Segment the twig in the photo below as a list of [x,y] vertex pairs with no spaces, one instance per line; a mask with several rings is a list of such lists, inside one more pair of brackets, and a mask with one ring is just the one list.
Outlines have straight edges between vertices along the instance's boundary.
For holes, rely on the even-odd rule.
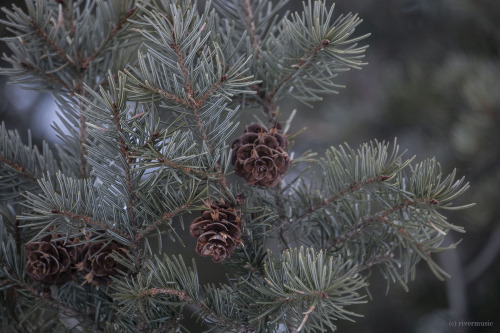
[[175,210],[164,214],[161,218],[157,220],[151,225],[147,227],[137,234],[136,233],[135,239],[138,241],[145,237],[148,234],[159,227],[164,222],[169,220],[177,215],[182,212],[194,202],[190,201],[186,203],[185,203]]
[[[373,216],[366,218],[360,223],[353,228],[350,229],[328,242],[326,248],[329,249],[335,247],[340,243],[342,243],[349,239],[358,234],[369,226],[377,222],[389,223],[387,217],[397,211],[405,208],[417,205],[420,203],[427,203],[432,204],[434,199],[426,200],[416,200],[412,201],[405,199],[402,203],[398,204],[387,210],[379,212]],[[414,238],[403,228],[400,227],[395,229],[399,234],[406,238]],[[428,251],[424,249],[422,245],[415,240],[415,245],[421,249],[427,255],[429,255]]]
[[[130,158],[129,150],[123,137],[123,129],[121,125],[121,119],[117,105],[113,101],[112,106],[112,115],[115,126],[118,133],[119,146],[121,154],[126,162],[128,163]],[[130,216],[131,222],[134,227],[137,227],[135,218],[134,205],[134,199],[133,192],[131,175],[130,171],[130,167],[128,164],[123,166],[124,175],[125,179],[125,184],[127,188],[127,193],[129,193],[129,197],[127,201],[127,210]]]
[[71,219],[80,220],[86,223],[86,224],[94,226],[104,230],[109,230],[118,235],[119,235],[124,238],[130,240],[130,235],[129,235],[121,230],[113,228],[110,227],[108,223],[101,221],[96,220],[87,215],[80,215],[65,211],[57,211],[55,210],[50,213],[55,214],[59,214],[67,217]]
[[295,219],[299,220],[303,219],[307,217],[319,209],[333,205],[337,201],[343,197],[363,187],[373,183],[378,182],[384,181],[388,179],[388,176],[384,175],[381,175],[376,178],[369,178],[362,182],[357,182],[349,184],[345,187],[336,193],[327,198],[325,198],[320,202],[313,205],[309,207],[309,209],[299,216],[295,217]]
[[184,290],[180,290],[168,288],[151,288],[136,295],[136,297],[140,298],[148,296],[153,297],[160,295],[168,295],[177,297],[181,301],[185,302],[194,306],[200,311],[212,317],[215,317],[215,320],[235,329],[239,332],[250,332],[244,327],[240,326],[235,322],[225,317],[214,315],[216,314],[203,303],[195,300],[190,297]]
[[[195,99],[194,93],[188,70],[184,62],[184,57],[181,51],[180,45],[176,44],[171,45],[171,46],[177,55],[180,67],[184,77],[184,82],[188,100],[189,107],[191,110],[199,133],[203,142],[204,142],[211,154],[213,154],[213,148],[212,148],[200,117],[198,111],[203,106],[203,102],[211,95],[206,94],[209,92],[213,93],[221,82],[215,84],[211,89],[198,100]],[[219,176],[218,181],[227,197],[231,199],[232,195],[227,186],[227,183],[224,175],[219,165],[217,163],[216,170]],[[175,42],[175,33],[172,33],[174,42]]]
[[157,159],[158,162],[163,164],[171,168],[177,169],[187,173],[191,174],[205,178],[216,178],[220,175],[216,174],[208,174],[191,167],[183,166],[174,162],[168,160],[162,157]]
[[394,254],[389,252],[382,256],[378,256],[373,258],[363,265],[358,267],[356,270],[358,273],[371,268],[371,267],[375,265],[380,264],[389,260],[394,257]]
[[[277,115],[276,111],[276,107],[273,100],[275,96],[282,87],[284,85],[295,77],[295,73],[286,76],[278,82],[270,93],[266,93],[262,88],[258,86],[254,86],[254,90],[256,91],[259,96],[263,96],[263,100],[261,102],[262,105],[266,114],[268,114],[270,124],[273,124],[276,120]],[[297,70],[308,67],[311,62],[309,61],[312,57],[330,43],[329,41],[325,39],[321,43],[310,50],[298,63],[291,66],[293,68]]]
[[155,87],[149,88],[145,86],[146,85],[140,83],[139,86],[146,89],[151,89],[157,93],[185,107],[189,107],[189,106],[185,101],[174,95],[163,91],[163,90],[160,89]]
[[279,233],[280,239],[283,244],[285,249],[289,248],[289,242],[290,242],[288,234],[288,230],[290,222],[286,215],[284,204],[282,198],[282,184],[281,180],[277,183],[276,191],[272,194],[274,194],[275,204],[276,204],[280,222],[279,227]]
[[201,108],[203,104],[212,94],[223,82],[225,80],[224,77],[220,80],[218,81],[209,88],[199,99],[195,101],[197,108]]
[[74,94],[74,90],[64,82],[60,79],[51,74],[46,73],[31,65],[27,64],[23,62],[18,63],[23,67],[40,75],[42,75],[49,81],[51,81],[61,86],[65,89],[72,95]]
[[152,288],[150,289],[145,291],[137,295],[136,296],[140,298],[146,296],[155,296],[161,294],[166,294],[178,297],[182,301],[186,300],[188,302],[193,302],[193,300],[187,295],[185,291],[180,291],[175,289],[165,288]]
[[85,117],[82,112],[80,112],[79,119],[79,140],[81,153],[80,160],[81,161],[80,166],[80,173],[82,178],[86,178],[87,174],[87,161],[86,157],[87,153],[87,149],[85,146],[87,138],[87,134],[86,129],[87,126]]
[[21,165],[9,160],[5,157],[1,155],[0,156],[0,162],[6,165],[7,165],[21,174],[27,179],[31,181],[36,183],[38,180],[38,178],[28,171],[22,166]]
[[14,279],[5,280],[1,281],[2,283],[5,281],[9,281],[14,284],[23,289],[27,290],[34,296],[40,299],[48,304],[52,307],[69,316],[76,318],[80,318],[84,326],[88,328],[93,332],[98,332],[100,331],[97,325],[89,318],[79,311],[68,306],[51,297],[50,293],[45,292],[41,292],[24,282],[24,280],[7,267],[3,267],[8,270],[10,276],[14,278]]
[[84,70],[88,68],[90,62],[94,60],[102,51],[105,47],[115,36],[123,27],[123,26],[126,22],[133,14],[135,12],[136,8],[130,8],[132,9],[128,10],[124,17],[123,16],[117,25],[116,25],[110,33],[104,40],[101,44],[99,48],[94,51],[90,56],[86,58],[81,62],[80,67]]
[[77,67],[74,61],[68,57],[68,56],[64,50],[59,47],[56,42],[49,38],[49,37],[46,32],[42,30],[40,26],[32,19],[30,19],[30,21],[35,30],[35,32],[43,38],[60,56],[63,60],[70,64],[76,71]]
[[257,59],[260,58],[260,44],[259,39],[256,33],[256,29],[253,14],[252,7],[250,3],[250,0],[243,0],[243,5],[245,13],[245,20],[247,28],[247,30],[251,39],[253,48],[255,49],[255,56]]

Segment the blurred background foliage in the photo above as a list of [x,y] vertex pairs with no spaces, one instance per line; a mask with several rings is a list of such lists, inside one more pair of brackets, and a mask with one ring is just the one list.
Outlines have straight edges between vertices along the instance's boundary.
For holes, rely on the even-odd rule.
[[[330,146],[346,142],[353,146],[374,138],[392,141],[395,136],[402,146],[419,159],[435,156],[447,173],[456,167],[459,176],[465,175],[472,185],[471,189],[463,198],[463,202],[477,202],[476,206],[458,214],[448,214],[451,221],[466,228],[466,235],[449,235],[448,244],[462,239],[457,251],[447,251],[437,259],[453,277],[445,282],[439,281],[423,266],[407,294],[398,286],[392,286],[386,295],[387,282],[375,275],[370,290],[374,301],[351,309],[364,314],[355,324],[339,323],[340,331],[369,333],[394,332],[436,333],[441,332],[498,332],[500,306],[500,190],[500,4],[497,0],[340,0],[336,2],[336,13],[357,12],[364,20],[357,34],[371,33],[366,59],[369,63],[364,69],[339,76],[338,82],[347,86],[338,95],[328,96],[312,110],[291,100],[282,102],[279,109],[285,118],[294,108],[298,111],[291,131],[307,128],[297,139],[293,148],[297,155],[308,149],[321,152]],[[49,125],[55,120],[55,106],[50,95],[38,94],[7,85],[7,77],[0,77],[0,118],[10,130],[16,128],[23,136],[30,127],[36,142],[57,140]],[[449,328],[449,319],[460,321],[494,321],[493,327]],[[24,8],[24,0],[1,0],[2,7],[13,3]],[[290,9],[299,8],[301,1],[292,0]],[[0,36],[9,35],[4,26],[0,24]],[[1,52],[8,52],[5,44],[0,43]],[[215,282],[218,277],[207,277]]]

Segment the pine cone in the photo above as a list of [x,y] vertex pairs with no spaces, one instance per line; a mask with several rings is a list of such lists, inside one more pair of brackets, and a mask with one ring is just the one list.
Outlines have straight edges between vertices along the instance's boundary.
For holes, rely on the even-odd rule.
[[229,205],[223,202],[221,203],[207,205],[210,209],[203,212],[202,216],[192,221],[190,228],[190,232],[192,236],[197,238],[196,252],[202,256],[212,256],[212,260],[217,263],[222,261],[233,253],[236,247],[241,244],[241,232],[240,228],[241,222],[241,215],[240,211]]
[[127,270],[124,266],[117,262],[112,258],[111,253],[117,253],[124,257],[128,251],[125,247],[114,241],[108,242],[99,241],[95,242],[90,242],[85,245],[82,250],[83,261],[78,265],[78,269],[89,271],[85,276],[85,281],[97,285],[109,285],[111,281],[110,276],[116,274],[118,270],[123,271]]
[[270,187],[274,187],[279,182],[280,178],[286,171],[291,163],[288,155],[285,151],[289,144],[285,135],[281,133],[281,127],[278,123],[268,131],[262,124],[253,124],[246,127],[245,134],[232,142],[232,150],[231,162],[234,166],[236,174],[246,179],[248,185],[258,185]]
[[25,270],[28,275],[34,280],[39,281],[45,284],[53,285],[65,282],[72,276],[72,265],[76,263],[77,257],[77,247],[72,245],[77,244],[78,240],[67,241],[64,245],[64,241],[53,241],[61,235],[47,235],[39,241],[35,242],[26,243],[26,256],[28,260]]

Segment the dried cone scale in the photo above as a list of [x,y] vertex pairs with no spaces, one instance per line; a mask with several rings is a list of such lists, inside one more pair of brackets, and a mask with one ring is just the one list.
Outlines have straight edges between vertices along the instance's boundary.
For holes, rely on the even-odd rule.
[[236,174],[246,179],[248,185],[257,185],[269,187],[273,187],[279,182],[280,178],[287,170],[290,164],[290,159],[288,155],[285,151],[289,144],[285,135],[281,133],[281,127],[278,123],[268,131],[262,124],[253,124],[246,127],[245,132],[242,136],[233,141],[231,161],[234,166]]
[[193,221],[190,226],[190,232],[193,237],[197,238],[196,252],[202,256],[212,256],[212,260],[217,263],[222,261],[233,253],[237,246],[241,245],[241,217],[240,211],[228,204],[222,203],[207,204],[208,210],[204,211],[201,216]]

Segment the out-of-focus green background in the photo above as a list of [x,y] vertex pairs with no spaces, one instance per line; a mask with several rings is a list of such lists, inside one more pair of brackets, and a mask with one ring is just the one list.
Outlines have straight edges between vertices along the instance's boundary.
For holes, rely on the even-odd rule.
[[[391,141],[396,137],[409,156],[417,155],[417,160],[435,156],[447,174],[456,168],[459,176],[465,176],[473,188],[461,199],[461,203],[476,202],[476,207],[456,213],[449,211],[448,216],[453,223],[464,226],[468,233],[451,235],[446,241],[450,243],[462,240],[457,250],[442,253],[435,258],[453,277],[445,282],[438,281],[422,263],[415,281],[410,284],[410,292],[406,293],[400,286],[393,284],[386,295],[386,282],[374,273],[370,290],[374,300],[353,309],[365,315],[353,324],[339,321],[339,331],[372,333],[401,332],[429,333],[454,332],[500,332],[500,147],[500,2],[495,0],[340,0],[336,4],[336,13],[357,12],[364,20],[356,35],[371,32],[366,59],[370,64],[360,71],[353,71],[339,75],[338,82],[347,86],[339,95],[327,96],[312,109],[291,101],[281,103],[281,113],[286,114],[294,109],[298,110],[292,130],[307,128],[297,139],[293,149],[298,154],[308,149],[321,153],[330,146],[348,142],[352,147],[374,138]],[[49,95],[37,94],[6,85],[7,78],[0,76],[0,118],[10,129],[17,128],[23,135],[30,127],[36,139],[56,140],[50,128],[56,107]],[[493,322],[493,327],[450,327],[449,320],[475,322]],[[214,271],[209,259],[201,258],[199,271]],[[24,0],[1,0],[2,7],[14,3],[23,8]],[[291,1],[291,10],[300,9],[301,1]],[[0,23],[0,36],[9,34]],[[0,43],[1,52],[8,52],[4,44]],[[216,277],[205,276],[214,282]]]

